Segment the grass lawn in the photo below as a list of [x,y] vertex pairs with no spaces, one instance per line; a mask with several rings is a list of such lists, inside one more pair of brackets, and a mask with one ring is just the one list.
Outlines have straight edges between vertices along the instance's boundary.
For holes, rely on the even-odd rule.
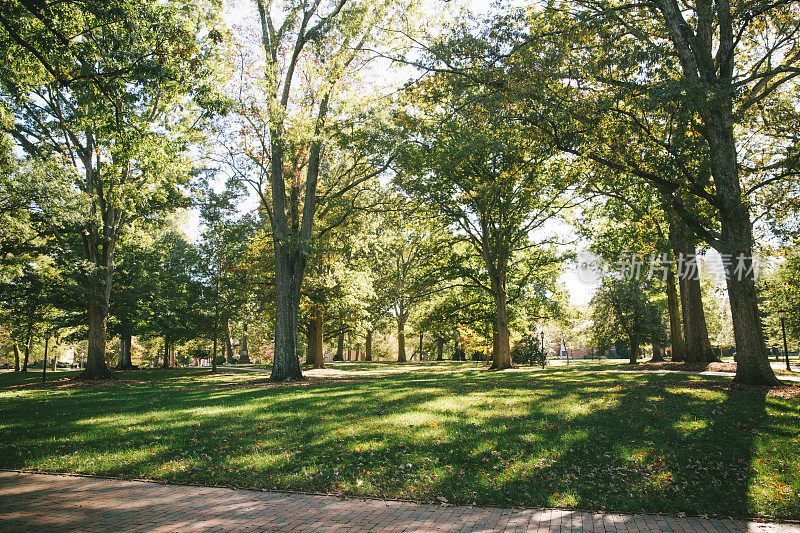
[[[622,512],[676,512],[729,516],[760,515],[800,519],[800,399],[727,389],[729,378],[683,375],[591,373],[582,365],[488,373],[475,363],[430,364],[339,363],[301,385],[275,386],[267,382],[268,374],[236,371],[210,376],[207,369],[153,370],[122,373],[119,383],[80,387],[60,382],[45,389],[31,383],[41,378],[39,371],[23,376],[0,372],[0,467],[257,488],[286,489],[437,501],[515,506],[553,506]],[[49,380],[75,375],[67,372],[47,372]]]

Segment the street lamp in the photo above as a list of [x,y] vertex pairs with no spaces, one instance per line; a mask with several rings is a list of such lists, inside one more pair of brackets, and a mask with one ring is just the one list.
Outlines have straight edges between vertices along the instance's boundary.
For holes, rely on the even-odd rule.
[[786,366],[787,370],[791,370],[789,359],[788,349],[786,337],[785,325],[786,313],[784,310],[780,310],[778,314],[781,323],[783,339],[784,351]]
[[44,355],[43,367],[42,380],[43,384],[46,380],[46,374],[47,362],[48,348],[49,342],[51,335],[50,331],[46,331],[44,337],[45,338]]

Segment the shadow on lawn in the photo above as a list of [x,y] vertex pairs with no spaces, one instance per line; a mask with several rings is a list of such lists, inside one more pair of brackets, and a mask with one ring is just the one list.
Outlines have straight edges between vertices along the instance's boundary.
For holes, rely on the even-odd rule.
[[[753,440],[757,430],[768,428],[765,395],[682,388],[688,377],[572,375],[566,372],[497,374],[468,370],[444,376],[431,373],[405,374],[387,379],[320,387],[218,391],[139,388],[71,392],[67,402],[27,400],[8,413],[0,427],[0,442],[13,436],[24,453],[0,453],[0,465],[134,477],[246,487],[306,490],[429,500],[442,496],[450,502],[532,506],[563,506],[631,512],[664,511],[744,516],[754,510],[749,498]],[[785,516],[797,516],[796,504],[784,510]],[[40,424],[45,420],[56,423],[56,429]]]

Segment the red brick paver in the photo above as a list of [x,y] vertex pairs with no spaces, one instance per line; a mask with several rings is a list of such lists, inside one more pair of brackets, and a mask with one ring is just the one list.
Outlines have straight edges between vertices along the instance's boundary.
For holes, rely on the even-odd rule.
[[641,515],[614,515],[553,509],[533,510],[464,507],[375,500],[343,499],[337,497],[171,485],[70,476],[33,474],[0,471],[0,531],[146,531],[150,532],[199,531],[292,531],[397,532],[412,531],[461,532],[518,531],[541,532],[709,532],[729,533],[752,532],[800,532],[800,527],[787,524],[773,524],[728,520],[709,520]]

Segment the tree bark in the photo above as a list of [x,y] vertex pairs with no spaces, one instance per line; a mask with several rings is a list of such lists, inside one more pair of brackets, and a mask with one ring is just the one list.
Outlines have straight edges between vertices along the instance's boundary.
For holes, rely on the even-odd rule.
[[85,379],[96,379],[109,378],[111,373],[106,363],[105,358],[106,338],[108,310],[107,299],[105,305],[89,305],[87,312],[88,317],[87,350],[87,357],[85,369],[80,376]]
[[424,333],[420,333],[419,338],[419,361],[422,362],[424,357],[423,356],[423,351]]
[[119,354],[116,370],[129,369],[133,368],[131,354],[132,335],[129,333],[123,333],[120,335],[119,346]]
[[669,237],[675,260],[683,264],[683,272],[679,272],[680,299],[683,322],[684,346],[682,359],[672,359],[696,363],[706,364],[716,360],[708,338],[708,330],[702,300],[702,292],[699,279],[699,266],[696,259],[696,238],[686,223],[675,215],[671,215],[669,223]]
[[373,330],[368,329],[366,333],[365,348],[365,361],[373,361],[372,349],[373,335]]
[[14,371],[16,372],[20,372],[20,364],[21,356],[19,346],[17,342],[16,341],[13,345],[13,349],[15,357],[15,364]]
[[21,371],[26,373],[29,361],[30,352],[33,341],[32,326],[33,326],[32,321],[30,321],[28,327],[26,335],[26,343],[24,349],[24,358],[22,367]]
[[167,336],[164,337],[164,342],[163,361],[162,368],[165,369],[169,368],[170,360],[169,340]]
[[505,280],[503,278],[493,280],[494,297],[496,309],[495,322],[497,337],[496,348],[493,349],[493,360],[490,368],[493,370],[499,370],[511,368],[512,364],[510,352],[510,337]]
[[667,276],[666,283],[667,304],[670,326],[670,340],[672,352],[672,361],[685,361],[685,351],[681,321],[679,298],[675,281],[674,272],[670,269]]
[[445,339],[441,338],[437,338],[436,345],[436,360],[438,361],[442,361],[444,360],[443,355],[443,350],[445,342]]
[[349,330],[347,333],[347,361],[351,361],[352,350],[351,341],[351,333]]
[[406,357],[405,340],[405,332],[404,330],[406,321],[406,317],[400,315],[397,320],[398,344],[398,356],[397,361],[403,363],[407,361]]
[[652,354],[651,362],[663,362],[664,360],[663,353],[661,348],[662,347],[657,344],[653,343],[655,344],[652,344],[653,356]]
[[337,340],[337,349],[333,359],[335,361],[344,361],[344,333],[343,331],[338,334]]
[[276,278],[276,302],[275,345],[273,367],[270,379],[274,381],[295,381],[303,379],[297,352],[297,325],[300,297],[300,286],[305,268],[305,262],[301,259],[293,259],[292,254],[288,249],[289,245],[279,243],[275,244]]
[[226,317],[225,322],[225,338],[226,342],[225,346],[226,354],[226,363],[230,364],[234,362],[233,357],[233,350],[232,345],[230,323],[230,319]]
[[323,344],[324,322],[324,312],[319,309],[315,311],[314,320],[314,354],[314,368],[324,368],[324,351]]
[[638,363],[638,361],[640,346],[638,338],[635,335],[630,338],[630,354],[629,363],[633,365]]
[[305,363],[308,365],[314,365],[316,359],[315,352],[316,344],[315,346],[316,332],[316,320],[312,317],[308,324],[306,335],[306,359]]
[[242,336],[240,352],[238,364],[250,364],[248,341],[248,326],[246,322],[243,325],[243,329]]
[[214,311],[213,336],[213,340],[212,359],[211,363],[212,373],[217,373],[217,368],[216,363],[218,351],[219,322],[219,281],[217,277],[215,280],[216,294],[216,299]]
[[[753,230],[748,205],[744,202],[739,176],[737,144],[735,139],[733,110],[735,90],[733,84],[736,55],[737,37],[731,26],[732,15],[730,3],[715,3],[715,10],[704,10],[704,15],[711,18],[709,25],[716,23],[719,27],[717,48],[724,60],[718,63],[711,55],[709,47],[701,45],[706,35],[696,36],[677,3],[671,0],[657,0],[656,6],[662,15],[681,66],[684,79],[692,86],[706,92],[694,98],[703,127],[702,133],[709,147],[711,174],[715,190],[714,198],[721,230],[718,239],[708,238],[710,244],[731,261],[726,265],[727,283],[737,351],[737,370],[734,382],[753,385],[772,386],[780,384],[770,366],[759,314],[754,272],[752,266]],[[744,268],[744,272],[736,272],[740,262]]]

